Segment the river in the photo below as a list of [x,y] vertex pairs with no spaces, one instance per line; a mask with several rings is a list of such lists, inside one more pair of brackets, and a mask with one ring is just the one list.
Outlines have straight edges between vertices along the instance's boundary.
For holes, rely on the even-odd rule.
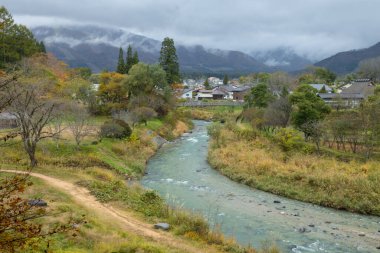
[[284,252],[304,253],[315,252],[380,252],[380,224],[380,217],[360,215],[318,206],[281,197],[245,186],[234,182],[223,176],[211,168],[207,162],[208,142],[207,127],[209,123],[201,121],[194,121],[195,125],[193,132],[182,137],[174,142],[164,145],[149,162],[147,168],[147,174],[142,180],[142,186],[155,190],[171,204],[180,205],[186,208],[203,214],[212,225],[219,224],[223,233],[229,236],[233,236],[240,244],[258,246],[267,241],[273,242]]

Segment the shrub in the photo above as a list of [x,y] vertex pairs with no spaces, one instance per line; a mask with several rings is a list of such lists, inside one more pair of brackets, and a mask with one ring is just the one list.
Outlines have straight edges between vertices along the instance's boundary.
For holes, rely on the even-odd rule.
[[131,135],[132,131],[130,127],[126,122],[122,120],[115,119],[111,121],[107,121],[101,126],[100,135],[101,138],[116,138],[120,139],[128,137]]
[[274,137],[275,140],[283,150],[284,151],[286,152],[299,149],[302,145],[303,139],[299,131],[289,128],[282,128],[277,131],[277,132]]

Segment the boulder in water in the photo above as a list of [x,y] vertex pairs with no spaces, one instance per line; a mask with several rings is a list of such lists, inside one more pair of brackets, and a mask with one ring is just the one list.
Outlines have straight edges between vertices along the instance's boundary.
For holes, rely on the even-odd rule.
[[273,203],[280,204],[281,202],[282,201],[276,200],[274,200]]

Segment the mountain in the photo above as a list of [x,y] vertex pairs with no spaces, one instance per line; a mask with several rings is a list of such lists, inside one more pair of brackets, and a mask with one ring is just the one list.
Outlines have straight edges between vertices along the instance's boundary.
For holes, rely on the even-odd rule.
[[332,71],[339,75],[347,74],[353,72],[357,69],[360,62],[361,61],[366,59],[373,58],[380,56],[380,42],[368,48],[356,50],[346,51],[348,52],[342,52],[323,60],[315,64],[315,66],[323,67],[327,68]]
[[268,66],[274,69],[279,70],[290,72],[298,70],[303,69],[313,64],[313,62],[306,58],[295,53],[293,49],[285,47],[282,47],[267,51],[259,51],[253,52],[249,55],[262,62]]
[[[154,63],[158,61],[161,45],[160,41],[119,29],[94,26],[69,26],[53,27],[42,26],[31,29],[38,40],[43,41],[46,47],[47,51],[52,52],[57,58],[66,62],[72,67],[90,67],[95,73],[105,69],[110,70],[115,70],[117,62],[119,47],[126,49],[130,45],[138,51],[140,60],[147,63]],[[242,74],[261,71],[271,71],[271,68],[253,58],[252,56],[238,51],[232,51],[213,49],[207,49],[200,45],[194,46],[177,45],[177,50],[181,71],[187,73],[215,73]]]

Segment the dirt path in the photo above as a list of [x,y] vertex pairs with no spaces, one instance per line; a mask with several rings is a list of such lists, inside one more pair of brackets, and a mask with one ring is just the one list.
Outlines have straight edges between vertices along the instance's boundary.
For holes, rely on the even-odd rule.
[[[139,220],[128,215],[128,213],[117,209],[111,206],[100,203],[94,196],[92,196],[88,190],[82,187],[77,186],[77,185],[38,173],[30,173],[31,176],[42,179],[52,186],[62,191],[71,196],[79,204],[98,214],[101,218],[107,217],[108,221],[111,217],[114,221],[124,229],[138,235],[140,235],[152,240],[176,249],[181,250],[181,252],[199,253],[200,252],[217,252],[216,250],[208,247],[202,250],[181,239],[174,236],[166,232],[162,232],[154,229],[151,224],[144,223]],[[2,172],[22,174],[26,174],[27,172],[12,170],[0,170]]]

